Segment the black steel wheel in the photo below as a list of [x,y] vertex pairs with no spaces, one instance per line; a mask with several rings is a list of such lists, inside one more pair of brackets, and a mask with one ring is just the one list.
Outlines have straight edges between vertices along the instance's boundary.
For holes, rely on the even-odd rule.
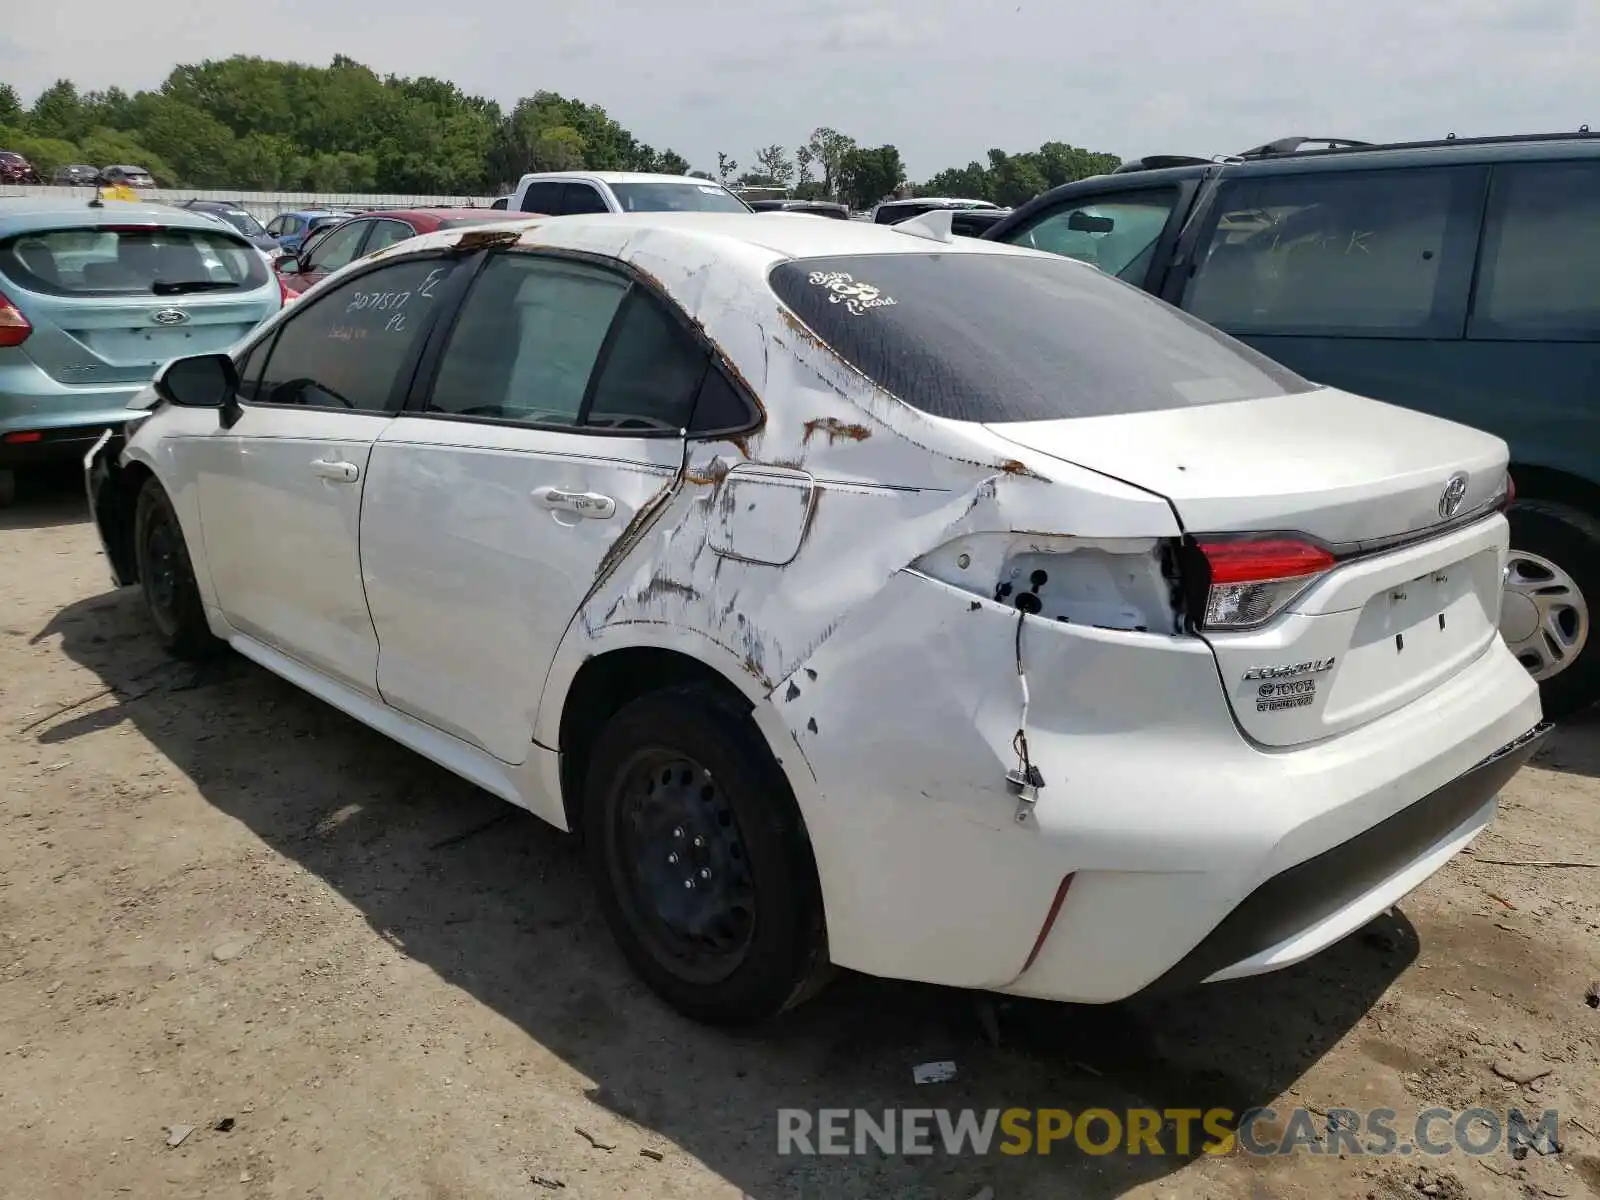
[[713,687],[682,687],[647,695],[622,708],[603,728],[591,752],[584,817],[586,851],[608,923],[633,967],[668,1003],[695,1019],[717,1024],[750,1022],[772,1016],[810,996],[828,976],[820,891],[808,840],[791,790],[742,703]]
[[215,653],[225,646],[209,629],[178,516],[162,486],[154,477],[147,479],[138,495],[135,514],[135,552],[139,579],[147,611],[159,637],[168,653],[182,659],[198,659]]

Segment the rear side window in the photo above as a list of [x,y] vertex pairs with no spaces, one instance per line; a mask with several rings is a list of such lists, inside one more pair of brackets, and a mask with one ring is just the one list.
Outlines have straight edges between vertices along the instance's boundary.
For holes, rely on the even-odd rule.
[[697,392],[707,368],[709,356],[686,329],[665,310],[658,299],[635,286],[624,303],[601,363],[584,425],[606,428],[675,431],[688,427]]
[[565,185],[560,182],[543,181],[531,183],[526,190],[520,207],[521,211],[552,215],[563,215],[565,211],[563,207],[563,193]]
[[1470,336],[1485,339],[1600,340],[1600,162],[1505,165],[1495,169]]
[[772,289],[822,340],[872,381],[919,410],[949,419],[993,422],[1070,418],[1155,410],[1309,391],[1314,385],[1157,299],[1085,266],[1062,259],[1002,252],[904,253],[790,261],[772,270]]
[[603,213],[610,211],[596,187],[583,183],[568,183],[565,188],[562,211],[564,215]]
[[265,261],[255,248],[224,231],[132,226],[46,230],[14,236],[0,244],[0,273],[27,290],[59,296],[179,295],[203,292],[252,291],[267,284],[269,277]]
[[489,260],[464,302],[439,367],[426,411],[545,425],[576,425],[590,377],[630,282],[616,274],[577,262],[505,253]]
[[1431,168],[1358,173],[1313,172],[1241,178],[1222,186],[1196,253],[1198,270],[1185,289],[1184,309],[1232,333],[1343,336],[1460,337],[1471,271],[1481,179],[1478,169]]

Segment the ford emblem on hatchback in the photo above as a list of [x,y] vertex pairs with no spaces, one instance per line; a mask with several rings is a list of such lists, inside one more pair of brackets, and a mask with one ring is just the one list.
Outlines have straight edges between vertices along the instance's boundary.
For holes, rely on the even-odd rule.
[[175,326],[185,323],[189,320],[189,316],[186,312],[173,308],[165,308],[156,311],[150,315],[153,322],[165,326]]

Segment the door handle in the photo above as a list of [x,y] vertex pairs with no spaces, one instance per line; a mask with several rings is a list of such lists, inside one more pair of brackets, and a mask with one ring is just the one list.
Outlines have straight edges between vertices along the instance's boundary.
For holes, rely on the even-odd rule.
[[615,514],[616,504],[613,498],[593,492],[571,492],[551,487],[541,487],[532,493],[533,498],[540,504],[551,511],[588,519],[607,519]]
[[355,463],[318,459],[311,463],[312,472],[319,477],[336,482],[354,482],[359,479],[360,469]]

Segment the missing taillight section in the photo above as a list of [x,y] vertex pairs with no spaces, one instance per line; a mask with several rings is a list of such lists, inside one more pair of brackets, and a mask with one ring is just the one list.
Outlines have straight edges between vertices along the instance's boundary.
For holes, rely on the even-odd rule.
[[1273,619],[1337,563],[1333,552],[1313,541],[1299,536],[1274,534],[1255,537],[1225,538],[1196,537],[1191,544],[1190,567],[1194,574],[1193,609],[1197,625],[1202,629],[1239,630],[1255,628]]
[[1079,539],[1065,536],[989,533],[962,537],[936,549],[914,563],[915,568],[943,582],[1041,619],[1108,629],[1169,635],[1183,631],[1172,544],[1162,539]]

